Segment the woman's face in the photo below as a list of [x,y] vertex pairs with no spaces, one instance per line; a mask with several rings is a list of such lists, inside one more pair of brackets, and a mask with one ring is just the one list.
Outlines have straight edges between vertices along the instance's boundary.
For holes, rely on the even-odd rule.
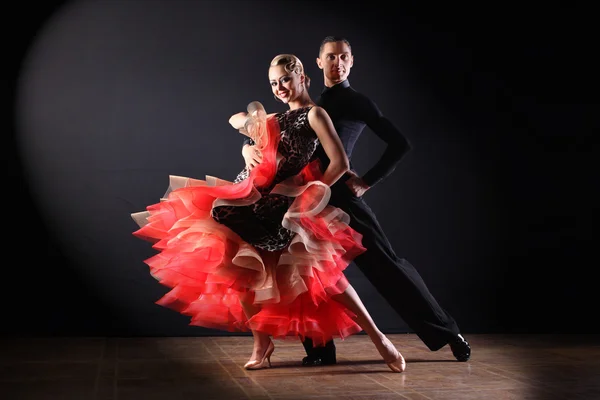
[[269,81],[273,94],[283,102],[286,104],[295,99],[301,94],[301,84],[302,84],[300,75],[294,72],[286,72],[284,65],[269,67]]

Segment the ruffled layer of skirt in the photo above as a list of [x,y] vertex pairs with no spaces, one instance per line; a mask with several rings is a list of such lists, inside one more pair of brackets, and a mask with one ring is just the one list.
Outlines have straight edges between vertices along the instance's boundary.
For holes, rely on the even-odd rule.
[[[260,109],[249,121],[246,132],[261,146],[264,161],[250,173],[250,178],[236,184],[210,176],[203,180],[171,175],[168,189],[159,202],[131,215],[140,228],[133,233],[136,237],[151,242],[158,253],[145,261],[153,277],[170,289],[157,303],[191,317],[190,324],[227,331],[258,330],[277,338],[310,336],[316,346],[333,338],[343,338],[362,330],[353,320],[354,315],[331,297],[342,292],[349,286],[343,272],[351,261],[365,250],[361,243],[362,236],[348,226],[349,218],[342,210],[328,205],[330,188],[318,180],[318,168],[310,164],[301,173],[274,186],[270,193],[284,195],[294,199],[281,224],[295,234],[290,244],[281,251],[269,252],[251,246],[232,230],[212,218],[211,209],[220,205],[248,206],[262,197],[256,186],[271,184],[277,165],[276,152],[279,130],[276,121],[265,118]],[[248,320],[240,301],[261,309]]]

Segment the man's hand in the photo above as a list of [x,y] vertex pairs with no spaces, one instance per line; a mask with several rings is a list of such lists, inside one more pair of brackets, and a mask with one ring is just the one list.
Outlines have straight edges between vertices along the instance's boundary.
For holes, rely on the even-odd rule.
[[253,145],[244,145],[242,149],[242,155],[244,159],[247,168],[250,171],[255,167],[262,162],[262,153]]
[[370,187],[355,173],[352,171],[348,171],[349,174],[352,175],[345,183],[353,194],[357,197],[363,196]]

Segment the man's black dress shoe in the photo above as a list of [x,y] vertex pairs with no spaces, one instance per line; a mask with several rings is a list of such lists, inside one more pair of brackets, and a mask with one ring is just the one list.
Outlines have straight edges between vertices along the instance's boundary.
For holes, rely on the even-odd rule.
[[307,356],[302,359],[302,366],[308,366],[331,365],[336,364],[336,348],[333,340],[326,342],[324,346],[314,346],[311,338],[306,336],[302,342],[306,352]]
[[335,356],[307,356],[302,359],[302,365],[305,366],[310,366],[331,365],[336,364],[336,360]]
[[464,338],[461,334],[458,334],[456,338],[453,341],[449,342],[449,344],[453,354],[458,361],[462,362],[469,361],[471,353],[471,348],[468,342]]

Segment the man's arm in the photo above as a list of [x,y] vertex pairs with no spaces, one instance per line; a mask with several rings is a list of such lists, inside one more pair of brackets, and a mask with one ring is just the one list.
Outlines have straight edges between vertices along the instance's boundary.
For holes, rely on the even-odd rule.
[[386,148],[379,159],[362,177],[363,182],[370,187],[374,186],[392,173],[400,161],[411,148],[410,144],[407,139],[393,123],[386,117],[382,113],[374,102],[365,97],[361,105],[361,110],[364,112],[363,119],[366,124],[379,138],[385,142]]
[[[256,143],[253,139],[249,137],[245,131],[245,124],[247,113],[241,112],[243,113],[234,114],[230,119],[230,124],[244,134],[244,139],[241,153],[244,159],[246,166],[250,171],[262,162],[262,154],[260,150],[255,147]],[[274,117],[275,113],[265,115],[267,119]]]

